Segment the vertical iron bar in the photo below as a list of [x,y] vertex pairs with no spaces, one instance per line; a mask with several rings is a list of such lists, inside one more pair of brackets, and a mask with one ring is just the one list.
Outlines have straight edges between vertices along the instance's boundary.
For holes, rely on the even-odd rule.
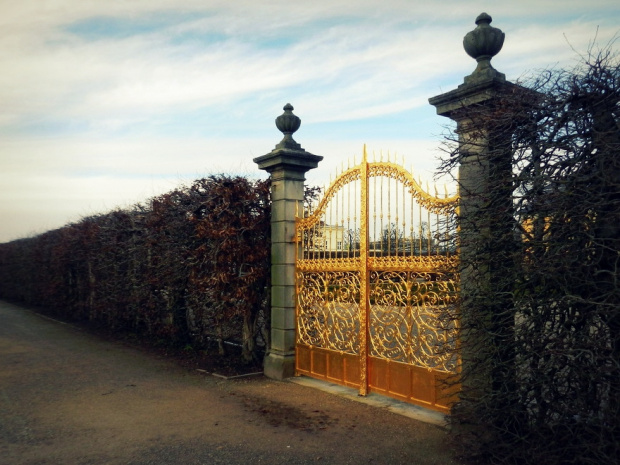
[[[333,238],[333,232],[334,224],[338,225],[337,224],[338,212],[338,199],[340,195],[341,190],[339,189],[335,194],[332,200],[329,204],[329,220],[326,224],[326,227],[328,236],[327,240],[328,244],[326,248],[328,253],[328,258],[332,258],[333,252],[333,246],[332,242]],[[335,211],[335,220],[334,217],[334,209]]]
[[420,203],[419,204],[419,232],[419,253],[421,257],[422,255],[423,247],[422,249],[423,241],[423,235],[422,214],[422,207]]
[[[392,208],[391,201],[391,179],[389,176],[387,179],[387,256],[391,256],[391,249],[392,243],[391,239],[392,229],[391,218],[392,220],[391,209]],[[389,161],[389,151],[388,153],[388,163]]]
[[399,207],[398,184],[398,180],[394,179],[395,189],[394,194],[395,202],[395,217],[394,221],[395,223],[394,232],[395,238],[394,243],[395,251],[395,255],[398,256],[399,232]]
[[[383,239],[384,234],[383,233],[384,229],[383,220],[383,213],[384,209],[383,202],[383,177],[381,177],[379,186],[380,196],[379,214],[380,218],[380,256],[382,257],[384,256],[383,251],[384,246]],[[382,155],[381,158],[382,160]]]
[[436,213],[436,235],[437,239],[436,250],[436,254],[439,255],[441,254],[441,248],[443,240],[442,239],[442,229],[439,210]]
[[[405,256],[406,254],[406,199],[405,188],[405,184],[403,181],[402,186],[402,231],[401,233],[403,237],[401,243],[402,251],[402,255]],[[404,162],[403,167],[404,169]]]
[[[357,215],[358,213],[358,209],[357,200],[358,202],[357,187],[358,183],[356,182],[354,185],[354,203],[353,207],[354,217],[353,225],[354,223],[354,228],[359,229],[358,226],[358,219]],[[359,257],[359,252],[357,246],[357,232],[354,232],[354,238],[355,242],[354,247],[354,257]]]
[[428,227],[427,242],[428,254],[430,257],[431,253],[431,234],[432,236],[431,229],[431,214],[430,210],[427,210],[427,217]]
[[[351,232],[350,214],[351,212],[351,183],[349,183],[347,193],[347,227],[346,236],[348,240],[347,248],[347,252],[346,256],[343,252],[343,257],[347,257],[349,260],[352,247],[352,242],[353,238]],[[343,226],[343,231],[342,246],[345,247],[345,237],[344,224]]]
[[415,254],[414,221],[414,199],[413,195],[410,195],[409,199],[410,199],[410,234],[410,256],[414,256]]
[[[377,256],[377,235],[376,231],[377,221],[377,175],[373,179],[373,244],[374,242],[373,249],[373,256]],[[376,158],[373,159],[376,161]]]
[[360,253],[361,257],[360,280],[360,328],[359,332],[360,344],[360,382],[359,395],[366,396],[368,389],[368,349],[367,345],[368,337],[369,290],[368,261],[368,164],[367,159],[366,146],[364,146],[363,158],[360,176],[361,183],[360,190]]

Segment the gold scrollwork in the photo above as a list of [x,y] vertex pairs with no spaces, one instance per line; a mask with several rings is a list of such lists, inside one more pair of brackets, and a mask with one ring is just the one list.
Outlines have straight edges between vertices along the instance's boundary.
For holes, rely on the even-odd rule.
[[[426,192],[406,169],[394,163],[388,162],[369,162],[363,161],[367,167],[367,177],[384,177],[394,179],[400,181],[407,189],[413,198],[415,198],[421,205],[432,213],[443,214],[447,214],[455,210],[458,203],[458,195],[442,198],[434,196]],[[361,179],[361,174],[363,170],[362,163],[345,171],[337,177],[327,190],[312,215],[305,218],[298,218],[299,229],[307,229],[318,223],[326,208],[329,202],[336,194],[341,189],[349,183]]]
[[359,273],[353,272],[297,272],[297,297],[298,301],[297,324],[297,342],[316,347],[352,354],[359,354],[359,322],[357,318],[359,311]]
[[376,270],[402,270],[422,272],[452,272],[457,269],[458,259],[456,255],[449,256],[445,255],[435,255],[431,256],[391,256],[369,257],[369,268]]
[[375,357],[404,363],[444,372],[455,372],[457,363],[455,353],[457,330],[453,317],[456,300],[456,285],[449,275],[441,273],[423,273],[403,271],[373,271],[370,275],[370,312],[369,321],[370,355]]
[[408,190],[411,195],[424,207],[433,213],[447,214],[455,209],[458,201],[458,195],[445,198],[436,197],[426,192],[406,169],[394,163],[388,162],[374,162],[368,164],[368,177],[384,177],[394,179],[400,181]]
[[360,179],[361,173],[361,165],[349,169],[337,177],[336,179],[329,187],[313,213],[309,217],[297,219],[299,229],[308,229],[318,223],[325,210],[325,209],[329,202],[339,190],[349,183]]

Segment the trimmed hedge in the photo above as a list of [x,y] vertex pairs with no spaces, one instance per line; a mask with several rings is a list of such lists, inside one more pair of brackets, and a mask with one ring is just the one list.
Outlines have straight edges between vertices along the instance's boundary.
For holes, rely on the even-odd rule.
[[0,244],[0,298],[46,308],[60,318],[93,323],[114,331],[123,331],[156,341],[203,346],[210,340],[218,340],[221,352],[227,340],[242,345],[244,359],[258,358],[268,345],[269,313],[270,203],[269,181],[252,181],[245,178],[217,175],[195,181],[191,186],[180,188],[130,208],[85,218],[74,224],[33,237]]

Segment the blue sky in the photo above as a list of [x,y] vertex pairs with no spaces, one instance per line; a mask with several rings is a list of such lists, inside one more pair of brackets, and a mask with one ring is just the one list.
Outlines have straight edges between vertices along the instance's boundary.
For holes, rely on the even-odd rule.
[[596,37],[602,46],[620,33],[620,11],[616,0],[487,2],[463,0],[432,1],[406,0],[315,0],[311,2],[272,0],[105,0],[1,0],[0,29],[0,242],[40,233],[90,215],[139,202],[206,175],[220,172],[265,177],[251,160],[270,151],[281,138],[273,122],[288,101],[303,122],[295,138],[307,151],[325,156],[320,168],[307,174],[308,183],[323,185],[341,164],[360,156],[365,143],[370,152],[396,153],[425,178],[431,178],[439,155],[440,136],[445,122],[428,103],[428,98],[455,88],[476,66],[462,49],[462,37],[473,28],[476,16],[485,10],[506,36],[504,48],[492,63],[512,81],[540,68],[571,65]]

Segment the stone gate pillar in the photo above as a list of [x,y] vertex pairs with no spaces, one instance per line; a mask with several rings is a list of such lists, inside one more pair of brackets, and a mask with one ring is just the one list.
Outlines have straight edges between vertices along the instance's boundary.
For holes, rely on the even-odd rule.
[[510,340],[514,326],[511,289],[501,288],[499,283],[507,283],[512,269],[511,255],[514,251],[512,230],[514,226],[512,199],[512,157],[510,141],[511,128],[514,123],[510,118],[502,118],[502,94],[524,91],[521,87],[506,81],[505,76],[493,68],[490,61],[502,48],[505,33],[489,25],[493,19],[483,12],[476,19],[477,28],[464,37],[463,45],[467,53],[477,61],[477,68],[456,89],[429,99],[430,104],[436,107],[438,114],[456,121],[459,140],[459,185],[460,201],[459,210],[461,317],[462,364],[463,370],[461,402],[487,395],[501,385],[503,389],[510,384],[511,344],[502,343]]
[[316,168],[323,157],[306,152],[291,136],[300,126],[302,120],[292,113],[293,106],[288,104],[283,107],[284,113],[276,119],[276,126],[285,136],[270,153],[253,159],[260,169],[265,170],[270,174],[272,202],[271,221],[271,332],[269,353],[265,361],[264,371],[266,376],[276,379],[283,379],[294,375],[295,363],[295,215],[302,210],[302,203],[304,196],[305,173],[311,169]]

